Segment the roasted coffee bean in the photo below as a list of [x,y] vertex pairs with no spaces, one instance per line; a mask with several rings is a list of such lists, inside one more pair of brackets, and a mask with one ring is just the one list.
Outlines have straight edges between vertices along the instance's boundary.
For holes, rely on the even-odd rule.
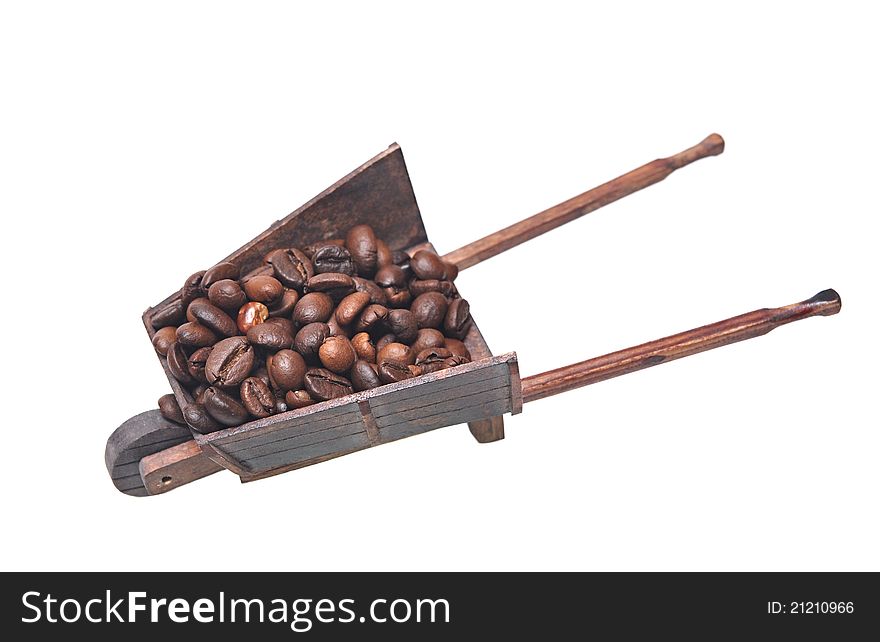
[[427,373],[422,366],[413,364],[408,366],[409,369],[413,376],[414,377],[422,376],[421,375]]
[[177,340],[182,344],[189,347],[203,347],[212,345],[216,342],[218,338],[216,334],[206,327],[198,323],[188,322],[178,327],[176,331]]
[[377,239],[373,230],[369,225],[361,224],[350,228],[346,236],[346,245],[358,274],[365,277],[371,277],[377,269],[378,251]]
[[356,291],[361,292],[365,292],[370,295],[370,304],[387,305],[386,296],[382,289],[376,283],[371,280],[365,279],[360,277],[354,276],[353,279]]
[[174,378],[184,385],[190,385],[194,382],[188,371],[188,358],[183,347],[178,340],[169,346],[166,357],[168,368]]
[[303,246],[302,249],[303,253],[311,260],[318,249],[327,245],[335,245],[344,247],[345,243],[345,239],[330,239]]
[[278,326],[291,335],[291,337],[294,337],[296,333],[296,325],[290,319],[281,317],[271,317],[263,323],[269,324],[273,324]]
[[354,328],[356,332],[367,331],[373,334],[383,331],[385,328],[385,322],[388,316],[388,309],[382,305],[371,304],[365,308],[358,318]]
[[413,378],[413,373],[407,364],[392,360],[393,361],[383,361],[378,364],[378,376],[383,383],[393,383]]
[[403,288],[389,287],[383,289],[387,300],[387,306],[390,308],[409,308],[412,300],[412,296],[408,288]]
[[342,325],[349,325],[353,323],[370,301],[370,295],[365,292],[354,292],[341,300],[335,311],[335,316],[338,323]]
[[383,288],[392,287],[403,287],[407,285],[407,280],[404,271],[401,267],[392,264],[384,266],[377,271],[374,278],[376,284]]
[[376,241],[377,251],[377,269],[394,263],[393,258],[393,253],[385,242],[377,237]]
[[208,290],[208,299],[212,304],[229,313],[235,314],[247,301],[246,295],[237,282],[228,279],[224,279],[213,283]]
[[206,271],[202,279],[202,286],[206,291],[210,289],[210,286],[219,281],[224,280],[228,280],[237,281],[240,277],[240,268],[236,264],[229,262],[221,262]]
[[361,332],[352,337],[351,342],[358,359],[373,363],[376,361],[377,350],[375,345],[367,332]]
[[199,271],[187,278],[182,287],[180,293],[181,302],[184,309],[195,299],[199,297],[205,296],[206,292],[202,285],[202,280],[206,271]]
[[200,383],[191,389],[191,395],[194,402],[198,404],[202,404],[204,400],[204,394],[208,388],[207,384]]
[[277,414],[283,413],[288,411],[288,405],[284,398],[280,398],[276,396],[275,411],[276,415]]
[[396,265],[403,267],[409,267],[410,260],[410,256],[405,251],[401,250],[393,250],[392,253],[392,262]]
[[446,298],[438,292],[428,292],[415,298],[410,308],[415,317],[418,324],[419,328],[439,328],[443,323],[447,311],[448,305]]
[[353,347],[347,338],[340,336],[330,336],[323,343],[319,349],[319,358],[323,366],[334,373],[343,374],[350,370],[357,357]]
[[207,411],[203,403],[195,403],[187,405],[183,412],[186,423],[193,429],[202,434],[207,434],[222,429],[224,426],[217,422]]
[[310,292],[302,297],[297,303],[294,308],[293,317],[293,321],[303,326],[309,324],[317,322],[326,322],[330,317],[333,311],[333,301],[328,295],[322,292]]
[[[265,349],[269,351],[274,351],[291,348],[295,336],[284,325],[277,323],[272,323],[272,318],[265,322],[251,328],[247,333],[247,341],[251,344]],[[288,320],[279,318],[278,321],[286,321],[290,323]]]
[[440,257],[435,253],[428,250],[418,250],[412,257],[410,261],[410,267],[416,278],[424,280],[429,279],[442,279],[446,271],[446,266]]
[[445,348],[428,348],[417,354],[415,364],[421,366],[424,372],[433,372],[444,368],[444,360],[452,356],[452,352]]
[[249,419],[248,412],[242,404],[230,395],[215,387],[209,387],[205,394],[204,405],[210,416],[218,422],[226,426],[236,426],[241,424]]
[[317,274],[308,281],[305,288],[305,292],[324,292],[336,303],[355,291],[355,286],[352,277],[346,274],[327,272],[328,273]]
[[187,361],[187,369],[191,377],[195,380],[200,382],[207,383],[207,379],[205,373],[205,367],[209,356],[213,349],[212,347],[204,347],[198,349],[190,355]]
[[424,293],[433,292],[438,292],[447,298],[455,298],[458,294],[455,286],[451,281],[433,279],[429,280],[424,280],[414,279],[409,282],[409,289],[412,296],[417,297]]
[[389,333],[380,337],[375,343],[377,354],[383,348],[391,343],[395,343],[399,342],[396,337],[393,333]]
[[314,364],[318,362],[318,350],[326,338],[330,336],[330,328],[326,323],[320,322],[316,322],[307,324],[300,329],[295,336],[294,341],[294,349],[308,361]]
[[243,283],[243,288],[248,298],[252,301],[257,301],[266,304],[272,303],[281,297],[284,292],[284,286],[275,277],[262,275],[253,277]]
[[307,371],[304,380],[304,386],[306,390],[312,398],[320,400],[327,400],[344,396],[353,393],[353,389],[351,383],[348,379],[323,368],[315,368]]
[[417,354],[426,348],[439,347],[444,347],[445,343],[445,337],[440,331],[432,328],[425,328],[418,331],[416,339],[410,346]]
[[295,290],[291,289],[286,289],[281,298],[278,299],[268,306],[269,314],[269,318],[280,318],[278,317],[289,318],[292,316],[293,310],[300,297],[299,293]]
[[246,334],[251,328],[264,322],[268,319],[269,313],[268,307],[262,303],[258,302],[249,302],[241,307],[237,315],[237,327],[242,334]]
[[150,322],[154,329],[171,326],[175,327],[184,321],[185,307],[180,299],[175,299],[169,303],[153,311],[150,318]]
[[305,407],[314,404],[315,402],[306,390],[291,390],[286,393],[285,400],[288,409],[293,410]]
[[346,326],[340,325],[336,319],[335,315],[331,315],[331,316],[327,323],[330,329],[331,336],[343,336],[349,339],[352,335],[351,326]]
[[448,306],[444,321],[444,330],[446,335],[461,340],[467,333],[471,324],[471,320],[468,302],[464,299],[460,298],[452,301]]
[[469,362],[470,360],[462,356],[458,355],[454,355],[446,359],[445,359],[443,363],[444,369],[453,367],[464,364]]
[[152,344],[156,352],[162,356],[166,356],[169,346],[177,340],[176,328],[172,327],[163,327],[155,332],[152,339]]
[[410,310],[402,309],[394,309],[389,312],[386,324],[391,331],[401,343],[410,344],[416,339],[419,328],[417,320],[415,316]]
[[312,258],[315,274],[332,273],[342,273],[350,276],[355,274],[354,264],[351,256],[349,252],[344,246],[334,245],[325,245],[316,249]]
[[213,386],[236,387],[240,385],[243,380],[249,376],[254,365],[255,357],[254,349],[245,337],[237,336],[222,340],[214,345],[205,365],[205,375],[209,384]]
[[225,337],[233,336],[238,333],[236,324],[228,314],[218,307],[210,303],[208,299],[199,298],[195,300],[189,305],[187,313],[195,318],[197,322],[212,330],[215,334]]
[[[257,377],[263,380],[266,384],[272,386],[271,381],[268,372],[267,366],[262,366],[254,368],[251,372],[251,376]],[[273,355],[268,355],[266,363],[271,359]]]
[[241,277],[240,282],[242,285],[248,281],[258,276],[274,276],[274,270],[272,266],[267,264],[262,264]]
[[265,256],[264,261],[273,267],[275,277],[285,286],[302,292],[303,288],[308,280],[315,274],[310,258],[300,250],[296,248],[276,249]]
[[304,358],[299,353],[289,349],[283,349],[267,357],[267,369],[270,382],[275,389],[282,393],[292,390],[302,389],[303,385],[303,378],[307,369]]
[[351,380],[354,391],[362,391],[378,387],[382,383],[378,375],[378,368],[376,364],[370,363],[364,360],[357,360],[351,370]]
[[389,343],[377,351],[377,362],[380,363],[387,361],[396,361],[407,365],[415,363],[416,356],[409,346],[399,343]]
[[257,418],[264,418],[270,416],[275,410],[276,400],[274,394],[266,383],[262,380],[256,377],[249,377],[243,381],[240,387],[240,395],[242,403],[246,410],[253,416]]
[[186,425],[186,421],[179,405],[174,395],[169,393],[169,394],[164,395],[158,399],[158,407],[162,416],[166,419],[177,424]]
[[198,323],[199,320],[193,313],[190,309],[193,303],[202,304],[210,304],[210,300],[206,297],[202,296],[204,297],[199,297],[193,300],[187,308],[186,313],[186,321],[193,323]]
[[459,271],[459,269],[457,265],[453,263],[444,261],[445,271],[443,278],[443,280],[451,282],[457,278]]
[[470,361],[471,357],[470,353],[464,343],[460,340],[453,338],[447,338],[445,340],[445,347],[450,350],[453,356],[458,356],[463,357]]

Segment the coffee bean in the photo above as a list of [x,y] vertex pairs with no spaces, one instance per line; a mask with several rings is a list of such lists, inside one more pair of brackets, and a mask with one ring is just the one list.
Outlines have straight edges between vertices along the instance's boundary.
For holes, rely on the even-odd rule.
[[212,304],[229,313],[236,313],[247,301],[246,295],[237,282],[228,279],[224,279],[213,283],[208,290],[208,299]]
[[278,414],[283,413],[288,411],[288,406],[285,399],[283,398],[276,397],[275,409],[275,413]]
[[410,370],[408,365],[397,361],[383,361],[378,364],[378,376],[383,383],[394,383],[413,378],[413,374]]
[[399,308],[408,307],[411,301],[411,295],[408,288],[406,276],[403,269],[396,265],[385,265],[376,272],[375,281],[380,287],[382,287],[390,307]]
[[355,270],[351,255],[347,249],[343,246],[335,245],[325,245],[316,249],[312,258],[315,274],[332,273],[342,273],[347,275],[351,275],[355,274]]
[[377,352],[383,348],[391,343],[397,343],[399,342],[395,334],[391,333],[386,334],[381,336],[375,343]]
[[417,279],[442,279],[446,271],[446,267],[441,258],[435,253],[428,250],[418,250],[412,257],[410,261],[410,268]]
[[330,329],[331,336],[342,336],[348,338],[352,336],[351,326],[344,326],[339,324],[334,314],[331,316],[327,323]]
[[207,379],[205,373],[205,367],[209,356],[213,349],[212,347],[204,347],[198,349],[191,354],[187,361],[187,369],[191,377],[195,380],[200,382],[207,383]]
[[335,316],[338,323],[342,325],[348,325],[353,323],[368,304],[370,300],[370,295],[365,292],[353,292],[340,301],[335,312]]
[[414,363],[422,367],[424,372],[433,372],[444,368],[443,361],[452,356],[452,352],[445,348],[428,348],[419,352]]
[[165,356],[167,353],[169,346],[177,340],[176,328],[172,327],[163,327],[155,332],[152,339],[152,344],[156,352],[160,355]]
[[192,315],[198,323],[200,323],[211,330],[217,335],[225,337],[229,337],[237,334],[237,328],[236,324],[231,317],[218,307],[210,303],[208,299],[200,298],[193,301],[189,306],[187,311],[188,315]]
[[354,391],[362,391],[378,387],[382,383],[378,375],[378,366],[373,363],[369,363],[364,360],[357,360],[351,370],[351,380]]
[[333,311],[333,301],[328,295],[322,292],[310,292],[302,297],[297,303],[294,308],[293,317],[293,321],[303,326],[307,324],[318,322],[326,322]]
[[346,236],[346,246],[351,256],[356,272],[362,276],[371,277],[377,269],[378,251],[377,239],[373,230],[369,225],[360,224],[350,228]]
[[163,306],[151,312],[150,322],[154,329],[171,326],[175,327],[184,321],[185,308],[181,300],[178,298]]
[[244,379],[248,377],[254,365],[255,357],[254,349],[245,337],[237,336],[222,340],[215,344],[207,360],[205,367],[205,375],[209,384],[213,386],[238,387]]
[[262,264],[241,277],[240,282],[243,286],[248,281],[258,276],[274,276],[274,270],[272,266],[267,264]]
[[193,429],[202,434],[207,434],[222,429],[223,425],[214,420],[207,411],[203,403],[195,403],[187,405],[183,412],[186,423]]
[[351,383],[348,379],[323,368],[315,368],[307,371],[304,380],[304,387],[311,397],[320,400],[327,400],[344,396],[353,393],[353,389]]
[[373,334],[380,332],[385,328],[385,324],[388,314],[388,309],[381,305],[371,304],[365,308],[358,318],[354,328],[356,332],[367,331]]
[[309,279],[305,288],[305,292],[325,292],[335,304],[356,290],[352,277],[346,274],[340,273],[328,272],[326,273],[318,274]]
[[409,308],[412,300],[412,296],[408,288],[403,288],[390,287],[383,289],[387,300],[387,306],[390,308]]
[[330,239],[311,244],[306,245],[301,248],[303,252],[310,260],[313,259],[315,253],[318,249],[327,245],[334,245],[344,247],[345,243],[345,239],[338,238],[336,239]]
[[204,404],[205,408],[211,417],[224,426],[236,426],[241,424],[249,419],[248,412],[242,404],[230,395],[217,388],[212,386],[206,390]]
[[237,327],[242,334],[246,334],[251,328],[264,322],[269,318],[269,310],[267,306],[259,302],[248,302],[239,309],[237,316]]
[[278,280],[271,276],[262,275],[253,277],[243,283],[243,288],[248,298],[252,301],[257,301],[266,304],[274,302],[282,296],[284,292],[284,286]]
[[242,403],[247,411],[253,416],[257,418],[264,418],[270,416],[275,410],[276,399],[269,387],[264,381],[256,377],[249,377],[242,382],[240,388],[240,395]]
[[409,289],[412,296],[417,297],[424,293],[433,292],[438,292],[447,298],[455,298],[457,295],[457,290],[454,284],[450,281],[433,279],[429,280],[424,280],[414,279],[409,282]]
[[377,362],[380,363],[387,361],[396,361],[407,365],[415,363],[416,356],[409,346],[399,343],[389,343],[377,351]]
[[458,355],[454,355],[444,360],[443,365],[445,369],[468,363],[470,360],[462,356]]
[[194,383],[188,371],[188,358],[183,347],[178,340],[169,346],[166,357],[168,368],[174,378],[184,385],[189,385]]
[[373,363],[376,361],[377,350],[375,345],[367,332],[361,332],[352,337],[351,342],[358,359]]
[[273,324],[279,327],[284,331],[290,334],[291,337],[294,337],[296,333],[296,325],[290,319],[282,317],[271,317],[264,322],[266,324]]
[[206,271],[202,279],[201,284],[204,290],[209,290],[211,285],[222,280],[226,280],[237,281],[240,277],[240,268],[236,264],[229,262],[221,262]]
[[204,394],[208,388],[207,384],[200,383],[191,389],[191,395],[194,402],[198,404],[202,404],[204,400]]
[[385,242],[377,237],[376,241],[377,251],[377,269],[394,263],[393,258],[393,253]]
[[177,424],[186,425],[185,419],[181,409],[174,395],[169,393],[169,394],[164,395],[158,399],[158,405],[161,415],[166,419]]
[[355,276],[353,278],[356,291],[361,292],[367,292],[370,296],[370,303],[384,306],[387,303],[386,296],[381,288],[377,284],[370,280]]
[[426,372],[422,366],[414,364],[408,365],[408,367],[414,378],[422,375],[426,373]]
[[453,338],[446,338],[445,343],[445,347],[450,350],[453,356],[458,356],[463,357],[470,361],[471,357],[470,353],[464,343],[460,340]]
[[393,250],[392,253],[392,262],[396,265],[403,267],[409,267],[410,260],[410,256],[406,252],[402,250]]
[[353,347],[347,338],[340,336],[329,336],[323,343],[319,349],[319,358],[323,366],[332,372],[339,374],[343,374],[350,370],[357,357]]
[[305,407],[314,404],[315,402],[306,390],[291,390],[286,393],[285,400],[288,409],[293,410]]
[[[268,372],[267,366],[261,365],[251,370],[251,376],[257,377],[263,380],[266,384],[272,386],[271,381]],[[268,355],[266,363],[268,364],[269,360],[273,355]]]
[[177,340],[182,344],[189,347],[203,347],[213,345],[218,339],[217,335],[206,327],[198,323],[188,322],[178,327],[176,331]]
[[247,333],[247,341],[254,346],[258,346],[270,351],[273,351],[290,348],[293,344],[294,336],[291,330],[281,323],[275,323],[272,321],[284,321],[290,324],[291,322],[286,319],[277,318],[275,319],[270,319],[265,322],[252,327]]
[[273,267],[275,277],[285,286],[302,292],[306,283],[314,274],[314,269],[310,258],[300,250],[296,248],[276,249],[265,256],[264,260]]
[[282,393],[291,390],[301,389],[303,385],[303,379],[307,368],[304,358],[299,353],[289,349],[283,349],[267,357],[267,369],[270,382],[275,389]]
[[457,265],[453,263],[444,261],[445,270],[443,280],[451,282],[457,278],[459,271],[459,269]]
[[426,348],[437,347],[444,347],[445,343],[445,337],[440,331],[432,328],[425,328],[418,331],[416,339],[410,346],[417,354]]
[[467,333],[471,324],[471,320],[468,302],[464,299],[460,298],[452,301],[448,306],[447,312],[444,321],[444,330],[446,335],[461,340]]
[[199,271],[187,278],[182,287],[180,293],[181,303],[184,309],[195,299],[199,297],[205,296],[206,292],[202,285],[202,280],[206,271]]
[[417,320],[415,316],[410,310],[402,309],[394,309],[389,312],[386,324],[391,331],[401,343],[410,344],[416,339],[419,328]]
[[202,296],[204,297],[199,297],[193,300],[187,308],[186,313],[186,321],[193,323],[198,323],[199,319],[194,315],[190,309],[193,303],[202,304],[210,304],[209,298]]
[[427,292],[416,297],[412,304],[410,309],[415,316],[419,328],[439,328],[443,323],[447,310],[448,304],[446,298],[438,292]]
[[299,294],[296,290],[290,289],[286,289],[281,298],[278,299],[268,306],[269,316],[271,318],[282,317],[287,318],[291,317],[295,306],[299,299]]
[[330,336],[330,328],[326,323],[318,322],[307,324],[300,329],[295,336],[294,341],[294,349],[300,354],[309,362],[315,364],[318,362],[318,352],[320,347],[326,338]]

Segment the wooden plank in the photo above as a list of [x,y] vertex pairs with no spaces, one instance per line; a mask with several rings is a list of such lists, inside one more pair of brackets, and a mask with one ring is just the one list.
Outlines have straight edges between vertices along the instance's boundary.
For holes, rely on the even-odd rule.
[[339,437],[311,445],[285,450],[275,451],[268,454],[246,459],[241,462],[248,473],[252,473],[270,470],[276,467],[283,466],[317,457],[324,456],[343,451],[349,452],[369,447],[369,443],[365,431],[352,435]]
[[360,423],[360,414],[356,404],[348,404],[343,412],[336,412],[328,416],[318,413],[292,418],[286,422],[277,424],[268,432],[255,432],[242,435],[235,439],[225,440],[215,440],[214,443],[225,450],[233,451],[252,446],[270,443],[286,438],[293,431],[299,430],[303,434],[318,432],[337,426]]
[[471,394],[455,396],[444,400],[429,398],[423,399],[421,405],[400,410],[376,417],[380,430],[384,426],[404,421],[408,421],[422,417],[431,417],[453,412],[461,408],[467,408],[474,407],[491,402],[500,400],[506,402],[509,410],[510,404],[510,390],[508,385],[503,384],[489,390],[477,391]]
[[366,434],[362,420],[357,421],[359,422],[340,426],[331,427],[321,431],[306,433],[302,434],[292,430],[285,438],[270,443],[251,446],[230,452],[229,454],[239,460],[247,460],[273,452],[289,450],[298,447],[304,447],[336,438],[362,433]]
[[359,412],[356,405],[349,400],[334,404],[336,400],[332,400],[273,416],[262,420],[249,422],[237,427],[205,435],[205,441],[213,442],[225,447],[237,442],[251,440],[264,435],[269,436],[277,432],[284,432],[292,425],[310,423],[318,425],[322,422],[328,422],[342,419],[349,415],[357,416]]
[[509,374],[505,364],[485,369],[455,378],[433,384],[380,395],[370,399],[371,410],[376,414],[386,414],[393,411],[397,406],[404,407],[408,401],[424,399],[429,396],[433,398],[440,398],[449,397],[471,388],[496,387],[502,385],[509,385]]
[[139,466],[139,476],[149,495],[161,494],[178,487],[217,472],[223,468],[208,457],[194,441],[190,440],[174,447],[146,457],[141,460]]
[[502,388],[509,391],[509,381],[505,376],[487,380],[434,394],[432,390],[430,393],[416,396],[411,396],[401,399],[397,399],[378,408],[373,408],[373,414],[378,418],[414,410],[423,410],[438,404],[442,404],[446,407],[453,408],[456,401],[478,397]]
[[424,417],[379,428],[383,443],[448,426],[494,416],[499,416],[509,411],[509,398],[477,405],[438,415]]

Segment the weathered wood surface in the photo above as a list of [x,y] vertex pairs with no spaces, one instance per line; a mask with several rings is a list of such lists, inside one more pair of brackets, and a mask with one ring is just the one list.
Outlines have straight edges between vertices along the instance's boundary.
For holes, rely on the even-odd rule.
[[139,472],[148,495],[154,495],[161,494],[219,471],[221,467],[209,458],[194,441],[190,439],[175,446],[144,457],[139,462]]

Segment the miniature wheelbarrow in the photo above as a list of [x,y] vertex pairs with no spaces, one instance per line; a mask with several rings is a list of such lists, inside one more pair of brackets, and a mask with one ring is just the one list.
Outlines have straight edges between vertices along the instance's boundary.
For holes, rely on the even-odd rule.
[[[493,356],[475,322],[463,341],[472,355],[472,362],[297,409],[204,435],[165,420],[157,409],[144,412],[123,423],[108,439],[105,454],[106,466],[117,489],[131,496],[158,495],[226,468],[235,473],[246,483],[438,428],[467,422],[476,441],[483,443],[504,439],[503,414],[518,414],[525,403],[763,334],[781,325],[812,316],[836,314],[842,305],[835,290],[826,290],[805,301],[779,308],[758,310],[686,332],[610,354],[521,379],[515,352]],[[392,249],[414,250],[430,246],[399,145],[394,144],[223,260],[238,264],[244,273],[258,266],[266,252],[277,247],[298,246],[336,237],[340,231],[360,223],[370,224]],[[445,255],[443,259],[465,269],[663,179],[682,166],[723,151],[725,141],[714,133],[697,145],[671,157],[653,161],[600,186]],[[160,359],[178,404],[183,408],[194,401]],[[150,339],[155,332],[150,322],[152,311],[175,300],[177,292],[142,315]]]

